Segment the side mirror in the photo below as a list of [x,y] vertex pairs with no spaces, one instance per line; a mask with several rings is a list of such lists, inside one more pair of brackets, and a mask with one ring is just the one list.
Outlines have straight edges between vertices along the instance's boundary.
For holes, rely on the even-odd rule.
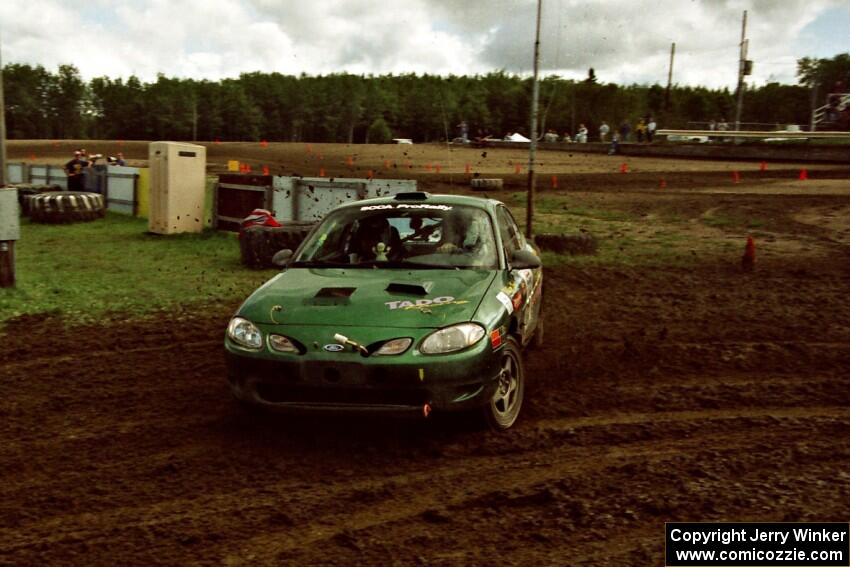
[[281,268],[285,268],[289,263],[293,255],[293,251],[290,249],[283,249],[274,254],[272,259],[272,263],[276,266]]
[[510,265],[511,269],[531,269],[540,268],[542,265],[540,258],[529,250],[522,249],[524,250],[518,250],[513,253],[510,259]]

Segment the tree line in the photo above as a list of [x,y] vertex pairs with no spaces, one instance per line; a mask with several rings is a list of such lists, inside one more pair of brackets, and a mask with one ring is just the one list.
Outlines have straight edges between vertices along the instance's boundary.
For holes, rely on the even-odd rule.
[[[459,123],[465,120],[471,137],[486,135],[498,137],[517,131],[527,135],[532,80],[500,71],[476,76],[448,76],[411,74],[367,76],[342,73],[318,76],[255,72],[217,81],[171,78],[161,75],[154,81],[101,77],[85,82],[74,65],[60,65],[56,71],[24,64],[7,64],[3,69],[8,137],[18,139],[139,139],[383,143],[400,136],[422,143],[456,137]],[[698,87],[600,83],[592,68],[585,80],[574,81],[551,76],[541,80],[541,129],[573,134],[584,123],[593,134],[604,119],[614,129],[625,120],[633,125],[640,117],[653,116],[662,128],[704,127],[710,120],[733,119],[737,99],[729,90]],[[798,85],[771,83],[745,90],[742,123],[808,125],[812,107],[823,104],[812,92],[826,94],[836,85],[850,82],[850,53],[827,59],[804,58],[798,61]]]

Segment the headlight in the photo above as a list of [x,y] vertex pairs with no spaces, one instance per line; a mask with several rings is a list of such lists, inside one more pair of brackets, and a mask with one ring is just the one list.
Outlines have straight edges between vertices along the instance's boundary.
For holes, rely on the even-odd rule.
[[381,346],[378,350],[374,352],[374,356],[388,356],[401,354],[407,350],[412,342],[412,338],[399,338],[388,341]]
[[230,322],[227,329],[227,336],[238,345],[250,349],[260,349],[262,346],[262,335],[259,329],[251,322],[240,317],[234,317]]
[[272,349],[278,352],[291,353],[299,353],[300,351],[290,339],[281,335],[271,334],[268,339],[269,345]]
[[441,329],[428,336],[422,343],[418,350],[425,354],[439,354],[452,352],[466,348],[475,344],[485,336],[485,329],[479,325],[471,323],[464,323]]

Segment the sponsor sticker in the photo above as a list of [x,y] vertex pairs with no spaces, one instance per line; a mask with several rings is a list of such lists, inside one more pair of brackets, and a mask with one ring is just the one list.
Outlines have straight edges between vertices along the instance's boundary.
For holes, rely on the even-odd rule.
[[453,206],[443,205],[426,204],[422,203],[423,204],[399,204],[395,205],[389,204],[361,206],[360,210],[362,211],[383,210],[394,209],[439,210],[445,211],[452,210]]
[[499,302],[503,304],[509,315],[513,313],[514,309],[513,303],[511,299],[507,294],[503,292],[499,292],[496,297]]
[[416,309],[422,309],[452,304],[457,305],[468,303],[466,300],[457,300],[451,296],[441,296],[431,299],[426,298],[413,301],[408,300],[385,302],[385,304],[390,310],[405,309],[403,310]]

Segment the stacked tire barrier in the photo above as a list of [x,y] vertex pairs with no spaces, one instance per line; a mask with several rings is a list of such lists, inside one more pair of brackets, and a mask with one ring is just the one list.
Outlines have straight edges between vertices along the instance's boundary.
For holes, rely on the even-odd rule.
[[58,185],[44,185],[22,184],[17,184],[13,186],[18,189],[18,198],[22,214],[25,216],[29,216],[30,206],[30,202],[33,196],[42,193],[60,191],[63,189]]
[[94,193],[67,191],[48,191],[29,195],[24,198],[28,201],[26,208],[31,220],[35,222],[52,224],[90,221],[105,217],[105,203],[102,195]]
[[534,236],[534,241],[541,251],[551,251],[559,254],[580,255],[592,255],[597,252],[598,242],[596,238],[590,233],[583,232],[578,234],[539,234]]
[[290,249],[295,251],[316,223],[308,221],[288,221],[285,226],[276,227],[270,226],[256,225],[241,229],[239,233],[239,238],[241,261],[244,265],[254,268],[267,268],[274,267],[272,260],[273,255],[283,249]]
[[499,178],[472,178],[470,181],[470,187],[474,190],[479,191],[498,190],[503,188],[503,179]]

